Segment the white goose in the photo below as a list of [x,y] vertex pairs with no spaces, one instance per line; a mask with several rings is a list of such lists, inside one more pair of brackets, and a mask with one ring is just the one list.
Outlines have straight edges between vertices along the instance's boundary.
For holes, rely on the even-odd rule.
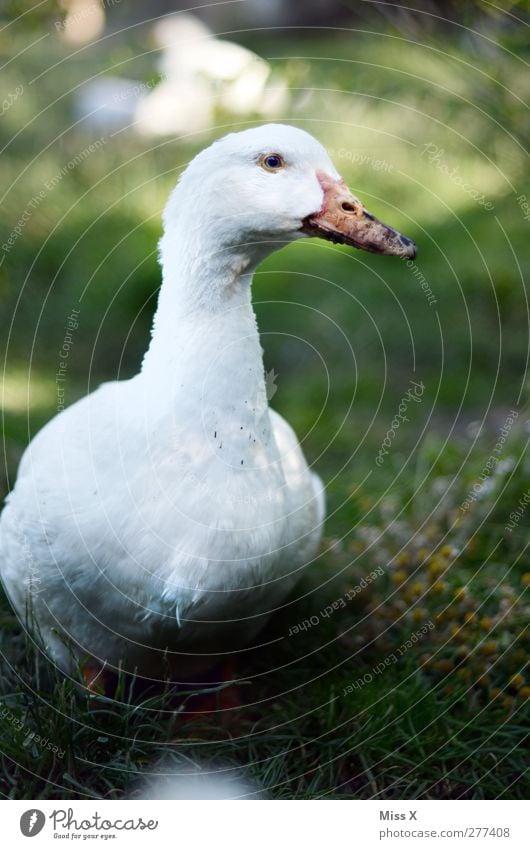
[[22,458],[16,484],[8,499],[0,522],[0,567],[6,590],[21,619],[39,635],[47,652],[67,672],[78,662],[138,671],[142,676],[183,676],[208,664],[214,655],[249,644],[316,554],[325,514],[322,482],[309,470],[292,428],[268,406],[259,336],[251,303],[251,274],[264,257],[294,239],[316,235],[374,252],[414,257],[415,244],[368,214],[344,184],[323,147],[306,132],[284,125],[266,125],[222,138],[192,160],[166,205],[160,251],[163,276],[151,342],[139,374],[129,380],[107,383],[53,418],[33,440]]

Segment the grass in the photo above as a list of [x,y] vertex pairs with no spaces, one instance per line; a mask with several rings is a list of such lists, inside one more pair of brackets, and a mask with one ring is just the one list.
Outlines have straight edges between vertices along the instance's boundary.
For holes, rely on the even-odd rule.
[[[242,708],[184,720],[175,692],[141,689],[122,677],[114,700],[87,694],[52,668],[25,635],[4,598],[0,614],[2,673],[0,684],[1,792],[10,798],[120,798],[141,793],[139,778],[157,770],[185,772],[194,762],[213,763],[230,775],[245,774],[273,798],[528,798],[525,756],[529,732],[528,613],[530,511],[520,501],[530,489],[527,395],[528,308],[522,272],[529,257],[527,226],[516,196],[528,191],[522,142],[528,137],[519,100],[529,89],[517,33],[498,28],[499,47],[486,51],[480,38],[466,42],[449,33],[418,42],[394,30],[281,40],[252,35],[249,43],[289,79],[293,97],[285,119],[309,129],[327,145],[344,176],[374,212],[400,228],[421,245],[417,265],[437,297],[433,308],[407,265],[307,240],[267,259],[255,278],[254,295],[268,368],[278,374],[274,404],[304,439],[304,450],[326,481],[329,507],[322,557],[263,636],[268,648],[244,652],[238,670]],[[0,485],[4,492],[13,481],[20,455],[30,436],[55,412],[57,356],[72,307],[81,309],[68,367],[67,404],[104,380],[134,373],[146,344],[159,278],[155,252],[161,207],[182,166],[212,135],[150,146],[130,133],[105,143],[60,181],[35,210],[0,268],[0,318],[5,329],[3,416],[5,459]],[[23,81],[25,92],[3,117],[3,142],[20,132],[0,161],[9,201],[0,210],[2,244],[35,193],[95,138],[82,126],[72,127],[72,94],[64,90],[65,66],[71,88],[101,70],[147,80],[153,69],[140,33],[112,45],[88,49],[53,69],[68,50],[48,38],[5,70],[8,91]],[[380,466],[375,461],[411,379],[425,385],[420,404],[411,404]],[[434,143],[448,169],[455,168],[495,206],[488,212],[448,177],[424,151]],[[0,45],[5,60],[25,46],[29,35],[16,31]],[[511,409],[519,413],[499,453],[492,454]],[[496,459],[477,498],[465,506],[491,455]],[[377,576],[358,593],[353,589],[370,573]],[[36,86],[29,81],[49,67]]]

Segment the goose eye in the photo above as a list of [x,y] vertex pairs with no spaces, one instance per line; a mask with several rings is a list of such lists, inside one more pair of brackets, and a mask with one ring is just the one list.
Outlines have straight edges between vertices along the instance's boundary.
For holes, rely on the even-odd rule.
[[260,163],[265,170],[272,171],[276,171],[282,168],[285,164],[283,159],[280,154],[274,153],[264,155],[261,159]]

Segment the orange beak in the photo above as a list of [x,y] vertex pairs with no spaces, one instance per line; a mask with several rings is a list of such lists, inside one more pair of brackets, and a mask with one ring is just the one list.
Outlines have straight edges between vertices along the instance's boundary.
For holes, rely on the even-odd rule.
[[324,200],[322,210],[305,218],[301,230],[309,236],[320,237],[336,243],[345,244],[374,253],[404,257],[414,259],[416,255],[416,246],[413,241],[379,220],[365,210],[361,202],[349,190],[343,180],[335,180],[324,174],[316,174],[324,191]]

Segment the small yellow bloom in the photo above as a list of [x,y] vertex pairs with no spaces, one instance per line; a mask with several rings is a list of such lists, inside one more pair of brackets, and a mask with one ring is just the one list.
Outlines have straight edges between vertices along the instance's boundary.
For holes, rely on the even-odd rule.
[[454,599],[457,601],[461,601],[465,599],[467,595],[467,592],[465,587],[460,587],[455,590],[454,595]]
[[485,617],[481,618],[479,623],[481,628],[488,631],[492,629],[494,622],[493,624],[493,619],[489,617]]
[[474,622],[476,619],[476,614],[473,612],[470,611],[466,612],[464,616],[464,620],[466,624],[470,624]]
[[416,556],[418,561],[422,562],[428,558],[430,554],[430,551],[425,547],[421,547],[418,551]]
[[490,697],[492,700],[496,698],[501,695],[502,690],[498,687],[495,687],[490,689]]
[[443,593],[446,588],[446,583],[440,580],[437,580],[432,586],[432,591],[438,594]]
[[514,688],[519,689],[525,684],[525,678],[520,674],[514,674],[509,681],[509,685]]
[[399,585],[404,583],[407,579],[407,575],[403,570],[399,570],[395,572],[394,572],[392,576],[392,578],[393,582]]
[[530,699],[530,686],[526,685],[522,687],[521,687],[518,693],[519,696],[525,699]]
[[527,572],[523,574],[521,579],[524,586],[530,586],[530,572]]
[[427,569],[428,573],[431,577],[437,577],[445,572],[446,568],[446,564],[440,557],[434,557],[429,561]]
[[486,640],[479,648],[480,653],[489,656],[494,655],[497,651],[498,646],[496,640]]
[[411,556],[409,552],[405,550],[401,552],[396,558],[396,563],[400,566],[405,566],[410,564],[411,560]]
[[453,547],[450,545],[444,545],[440,550],[440,554],[445,557],[451,557],[453,553]]

